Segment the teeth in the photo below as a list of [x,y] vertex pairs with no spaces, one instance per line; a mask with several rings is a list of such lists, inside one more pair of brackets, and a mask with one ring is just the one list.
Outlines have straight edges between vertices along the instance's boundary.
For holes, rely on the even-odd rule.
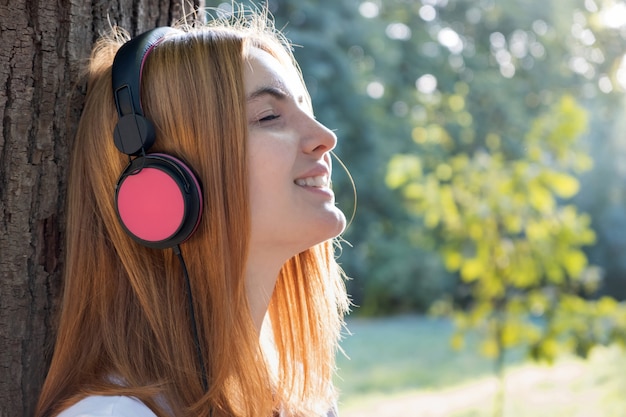
[[310,177],[304,178],[296,179],[295,183],[300,186],[304,186],[315,187],[319,188],[328,186],[328,175],[323,175],[321,176]]

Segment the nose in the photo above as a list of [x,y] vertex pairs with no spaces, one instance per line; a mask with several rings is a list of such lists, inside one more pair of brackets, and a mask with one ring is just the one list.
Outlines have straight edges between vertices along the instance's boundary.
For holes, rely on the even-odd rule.
[[303,141],[304,153],[317,154],[321,155],[334,149],[337,143],[337,137],[334,132],[329,129],[324,125],[309,115],[307,123],[307,131]]

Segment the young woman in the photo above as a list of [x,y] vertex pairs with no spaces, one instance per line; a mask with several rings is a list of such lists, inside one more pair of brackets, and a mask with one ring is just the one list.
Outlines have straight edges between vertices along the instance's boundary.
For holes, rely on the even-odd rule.
[[38,404],[37,417],[118,416],[251,416],[333,416],[336,396],[332,381],[338,338],[348,305],[342,274],[333,257],[335,239],[345,228],[345,217],[336,206],[330,184],[332,151],[337,136],[314,119],[309,97],[288,44],[265,17],[256,15],[228,23],[153,30],[124,44],[111,36],[96,44],[88,67],[88,92],[74,147],[68,194],[67,261],[59,329],[52,362]]

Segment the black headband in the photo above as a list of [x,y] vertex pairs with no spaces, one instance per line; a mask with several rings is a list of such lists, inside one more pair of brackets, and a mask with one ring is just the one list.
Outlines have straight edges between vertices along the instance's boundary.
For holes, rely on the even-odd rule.
[[155,140],[154,129],[151,122],[144,117],[140,100],[140,88],[143,66],[146,58],[150,52],[166,35],[175,30],[169,27],[160,27],[145,32],[125,43],[116,54],[113,62],[112,73],[112,85],[115,104],[120,118],[115,128],[114,137],[115,144],[120,151],[128,155],[136,155],[144,152],[152,146]]

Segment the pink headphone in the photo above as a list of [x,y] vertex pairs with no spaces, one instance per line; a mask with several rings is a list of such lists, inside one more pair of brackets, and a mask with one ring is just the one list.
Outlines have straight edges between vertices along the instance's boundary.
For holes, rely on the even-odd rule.
[[112,70],[112,86],[119,119],[114,131],[114,141],[117,148],[123,153],[133,157],[121,175],[116,185],[116,210],[123,229],[136,241],[148,247],[162,249],[175,247],[189,238],[197,228],[201,218],[203,203],[201,185],[191,169],[182,161],[170,155],[159,153],[146,153],[155,142],[155,130],[153,124],[143,114],[140,99],[140,88],[143,65],[150,52],[166,35],[175,30],[167,27],[162,27],[148,31],[129,41],[120,48],[114,59]]

